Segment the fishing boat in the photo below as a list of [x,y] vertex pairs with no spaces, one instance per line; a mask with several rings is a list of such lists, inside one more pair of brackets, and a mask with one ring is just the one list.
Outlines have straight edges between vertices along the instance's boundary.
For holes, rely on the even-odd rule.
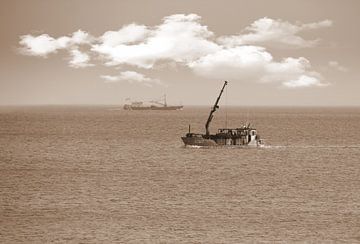
[[164,95],[163,100],[164,101],[154,100],[146,102],[140,101],[131,102],[130,104],[125,104],[123,107],[124,110],[182,110],[184,106],[180,105],[176,106],[175,105],[169,106],[167,103],[166,99],[166,95]]
[[205,134],[191,132],[191,127],[189,124],[189,132],[185,136],[181,138],[185,145],[186,146],[246,146],[244,145],[253,146],[259,146],[263,144],[263,143],[258,134],[256,129],[249,124],[241,126],[240,127],[231,129],[227,128],[220,128],[216,134],[210,134],[209,126],[213,118],[213,115],[218,108],[220,108],[218,104],[223,93],[225,87],[229,82],[225,81],[219,95],[216,100],[214,105],[211,109],[210,113],[205,125]]

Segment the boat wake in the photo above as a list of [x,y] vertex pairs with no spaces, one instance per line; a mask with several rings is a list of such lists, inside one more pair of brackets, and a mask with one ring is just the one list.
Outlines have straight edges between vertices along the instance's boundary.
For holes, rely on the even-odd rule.
[[324,149],[341,148],[346,149],[356,149],[360,148],[360,145],[356,145],[356,144],[354,145],[262,145],[261,148],[273,149],[292,148],[298,148],[309,149],[313,148]]
[[253,145],[224,145],[208,146],[190,145],[183,145],[182,148],[197,149],[251,149],[266,148],[266,146],[264,145],[257,145],[259,146]]

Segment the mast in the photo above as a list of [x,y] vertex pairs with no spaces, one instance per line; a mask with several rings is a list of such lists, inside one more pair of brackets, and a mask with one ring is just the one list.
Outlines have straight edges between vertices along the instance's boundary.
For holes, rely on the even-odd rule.
[[218,103],[224,90],[224,89],[228,82],[226,81],[225,81],[223,86],[218,97],[217,98],[215,103],[211,110],[207,121],[205,126],[206,130],[206,136],[209,136],[210,132],[209,131],[209,126],[211,122],[213,117],[213,113],[217,110],[218,107],[219,109]]

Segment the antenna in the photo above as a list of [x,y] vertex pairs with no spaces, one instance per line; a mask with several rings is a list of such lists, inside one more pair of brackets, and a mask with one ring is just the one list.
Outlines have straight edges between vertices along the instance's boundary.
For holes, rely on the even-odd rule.
[[249,121],[249,108],[250,107],[246,106],[246,122],[244,123],[248,123]]
[[225,118],[225,128],[227,129],[228,112],[228,90],[226,86],[225,93],[226,97],[225,101],[226,100],[225,115],[226,115]]

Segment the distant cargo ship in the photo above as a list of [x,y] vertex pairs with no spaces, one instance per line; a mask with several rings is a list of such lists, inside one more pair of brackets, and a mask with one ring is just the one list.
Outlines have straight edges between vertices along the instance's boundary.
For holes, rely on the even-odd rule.
[[163,100],[163,102],[153,100],[148,102],[144,102],[140,101],[132,102],[130,104],[126,104],[122,107],[126,110],[182,110],[183,108],[183,106],[182,105],[174,106],[169,106],[167,103],[166,99],[166,95],[164,95]]

